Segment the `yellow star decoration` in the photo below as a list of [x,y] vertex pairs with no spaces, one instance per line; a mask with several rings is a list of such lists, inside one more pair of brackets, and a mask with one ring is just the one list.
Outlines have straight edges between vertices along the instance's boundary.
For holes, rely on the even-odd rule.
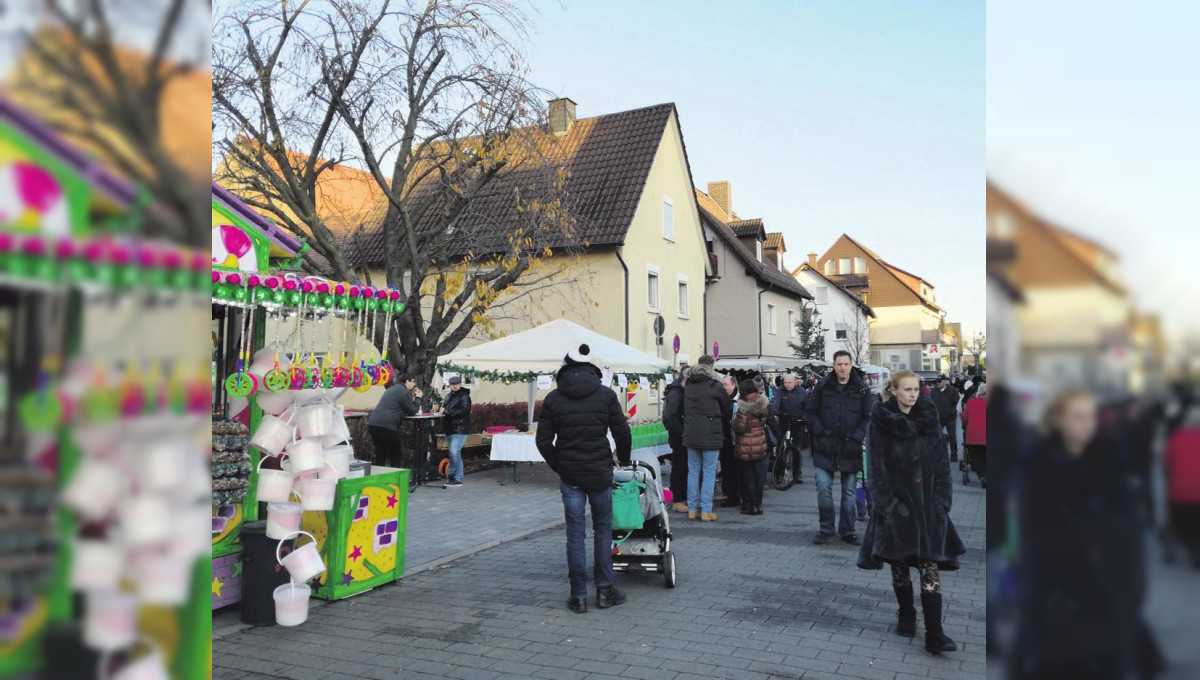
[[218,578],[214,577],[211,588],[213,597],[221,598],[221,590],[225,584],[221,581]]

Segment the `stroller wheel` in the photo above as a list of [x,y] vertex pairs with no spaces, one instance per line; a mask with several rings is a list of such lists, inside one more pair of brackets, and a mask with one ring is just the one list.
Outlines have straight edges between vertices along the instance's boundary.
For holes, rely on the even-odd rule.
[[673,588],[676,586],[676,562],[673,552],[668,551],[663,554],[663,569],[666,587]]

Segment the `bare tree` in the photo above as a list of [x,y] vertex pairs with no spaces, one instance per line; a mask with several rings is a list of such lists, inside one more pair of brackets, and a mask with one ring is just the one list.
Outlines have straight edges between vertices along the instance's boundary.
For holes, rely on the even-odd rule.
[[973,355],[977,368],[983,365],[981,357],[986,350],[987,345],[986,334],[977,331],[972,338],[968,346]]
[[[453,350],[475,327],[493,328],[492,312],[531,292],[544,290],[562,277],[564,266],[550,257],[578,252],[572,240],[574,219],[566,196],[567,168],[555,139],[543,128],[542,94],[526,82],[521,42],[527,30],[525,13],[507,0],[381,0],[369,3],[349,0],[219,2],[214,22],[213,141],[223,158],[218,180],[312,247],[302,257],[305,270],[343,281],[364,281],[371,266],[382,264],[386,283],[402,293],[408,308],[393,321],[398,343],[387,348],[399,374],[429,384],[438,357]],[[339,214],[323,194],[323,180],[340,171],[366,183],[376,200],[366,213]],[[361,226],[374,239],[372,248],[357,248],[345,235]],[[346,164],[361,170],[345,173]]]
[[[209,52],[207,36],[189,27],[189,12],[198,9],[195,0],[166,0],[161,12],[150,11],[139,0],[31,0],[29,9],[42,8],[44,24],[21,38],[27,53],[11,83],[22,104],[32,107],[59,132],[101,154],[102,160],[146,191],[142,194],[155,200],[140,227],[147,236],[172,239],[199,248],[209,243],[209,168],[188,166],[188,160],[171,153],[163,141],[165,92],[174,81],[200,67]],[[153,47],[146,52],[131,48],[115,38],[122,23],[146,21],[153,32]],[[204,135],[208,130],[201,128],[184,134]]]
[[865,314],[856,309],[851,318],[843,318],[839,325],[844,326],[846,337],[839,340],[839,346],[851,354],[851,359],[854,365],[861,367],[867,365],[870,354],[870,326]]

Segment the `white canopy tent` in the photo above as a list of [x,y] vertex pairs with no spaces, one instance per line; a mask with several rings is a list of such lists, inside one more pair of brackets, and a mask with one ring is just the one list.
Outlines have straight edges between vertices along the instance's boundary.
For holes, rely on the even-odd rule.
[[785,372],[806,367],[828,367],[829,363],[816,359],[785,359],[764,357],[752,358],[724,358],[716,360],[715,365],[716,370],[757,370],[764,373]]
[[[596,364],[617,374],[659,376],[670,370],[670,362],[639,350],[565,319],[558,319],[525,331],[473,347],[458,350],[439,359],[438,366],[443,373],[479,373],[483,379],[494,379],[488,374],[529,373],[553,375],[561,368],[565,354],[587,343]],[[536,381],[529,381],[529,421],[532,426]]]

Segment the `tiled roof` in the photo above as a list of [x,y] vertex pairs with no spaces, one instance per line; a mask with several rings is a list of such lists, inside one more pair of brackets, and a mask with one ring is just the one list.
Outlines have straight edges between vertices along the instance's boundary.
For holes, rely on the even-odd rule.
[[765,228],[762,218],[753,218],[751,219],[730,221],[727,224],[739,238],[742,238],[765,234]]
[[941,307],[925,298],[922,293],[919,283],[923,282],[933,289],[933,284],[918,276],[893,265],[884,260],[871,250],[848,235],[842,234],[845,238],[856,245],[870,256],[879,264],[893,277],[917,296],[922,303],[936,310],[941,311]]
[[780,232],[775,232],[773,233],[768,233],[765,240],[764,247],[765,250],[773,250],[786,252],[786,248],[784,244],[783,234]]
[[[676,107],[670,103],[640,109],[576,120],[567,134],[557,138],[541,130],[527,130],[540,138],[550,161],[563,164],[569,172],[565,190],[575,224],[571,235],[556,230],[536,236],[536,249],[623,245],[669,119]],[[477,197],[461,219],[446,248],[451,255],[501,253],[512,247],[508,239],[518,214],[514,190],[537,180],[545,169],[540,164],[527,170],[512,170],[488,187],[486,195]],[[385,206],[380,206],[365,220],[340,227],[348,259],[360,265],[382,262],[384,255],[382,232],[379,228]],[[429,229],[435,224],[442,205],[440,201],[433,203],[418,222],[418,229]],[[357,239],[350,235],[360,224],[364,228]]]
[[[803,287],[795,278],[757,261],[755,254],[748,251],[730,226],[704,207],[700,205],[700,218],[719,237],[724,241],[729,249],[742,259],[743,263],[754,275],[759,281],[807,299],[813,299],[812,294]],[[699,204],[699,196],[702,192],[697,191]]]

